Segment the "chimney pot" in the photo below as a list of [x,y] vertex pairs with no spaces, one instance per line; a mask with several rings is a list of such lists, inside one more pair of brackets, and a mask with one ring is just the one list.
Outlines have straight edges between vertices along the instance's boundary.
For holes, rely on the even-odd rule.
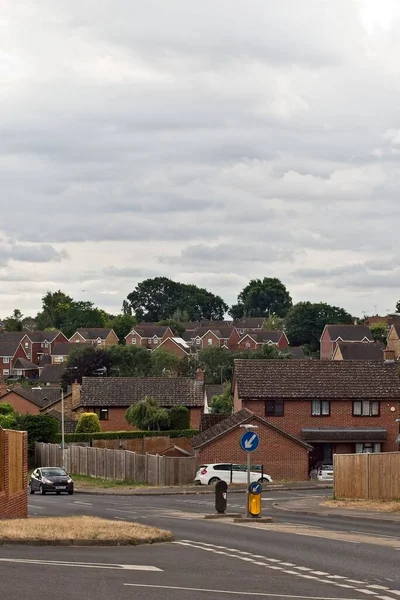
[[195,377],[197,381],[204,381],[204,370],[200,367],[199,366],[196,370],[196,377]]

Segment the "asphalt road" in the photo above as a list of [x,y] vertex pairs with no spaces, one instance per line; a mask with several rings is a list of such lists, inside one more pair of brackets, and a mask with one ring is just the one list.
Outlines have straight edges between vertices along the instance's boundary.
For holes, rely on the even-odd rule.
[[[139,547],[101,548],[0,546],[0,567],[1,597],[10,600],[21,600],[40,593],[41,598],[82,599],[161,599],[172,600],[206,598],[320,598],[400,600],[400,528],[398,524],[308,516],[279,512],[273,506],[274,502],[312,495],[327,495],[326,489],[306,492],[279,491],[268,493],[263,502],[263,514],[274,516],[272,524],[239,524],[204,520],[203,515],[214,512],[212,496],[169,496],[145,497],[76,495],[72,496],[29,496],[31,516],[47,516],[79,514],[95,515],[120,520],[132,520],[172,530],[176,537],[176,543]],[[243,512],[244,494],[235,494],[230,497],[230,511]]]

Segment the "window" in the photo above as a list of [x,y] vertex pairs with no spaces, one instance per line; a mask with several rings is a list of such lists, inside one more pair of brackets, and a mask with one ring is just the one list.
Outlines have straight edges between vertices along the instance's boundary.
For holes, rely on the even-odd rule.
[[53,359],[54,364],[59,364],[64,362],[64,357],[62,356],[54,356]]
[[29,353],[27,353],[27,359],[30,360],[31,358],[31,354]]
[[136,344],[136,338],[134,337],[132,337],[132,341],[131,342],[132,344]]
[[356,444],[355,445],[355,452],[358,453],[380,453],[381,451],[381,443],[358,443]]
[[201,341],[201,339],[200,338],[196,338],[196,344],[199,345],[200,345]]
[[25,342],[25,348],[29,347],[29,343],[27,342]]
[[5,364],[9,364],[10,362],[10,357],[4,357],[3,359],[3,363]]
[[102,420],[108,420],[109,418],[109,413],[108,408],[97,408],[96,407],[95,412],[99,418],[100,422]]
[[265,403],[265,416],[269,417],[276,416],[274,417],[279,417],[284,415],[284,401],[282,400],[267,400]]
[[330,402],[326,400],[313,400],[312,403],[312,416],[329,416],[330,414]]
[[380,416],[380,401],[361,400],[359,401],[353,401],[353,416]]
[[49,344],[48,341],[45,341],[44,344],[44,348],[48,348]]
[[219,471],[230,471],[231,469],[231,465],[229,464],[218,464],[214,465],[214,470]]
[[208,340],[207,341],[209,346],[212,345],[213,341],[212,338],[208,338]]
[[148,338],[148,343],[151,344],[152,342],[152,338]]
[[3,369],[3,375],[4,375],[8,376],[9,374],[9,369]]
[[157,337],[154,337],[153,342],[154,340],[154,344],[158,344],[158,340],[159,341]]
[[251,346],[249,342],[246,342],[246,348],[250,348],[250,346]]

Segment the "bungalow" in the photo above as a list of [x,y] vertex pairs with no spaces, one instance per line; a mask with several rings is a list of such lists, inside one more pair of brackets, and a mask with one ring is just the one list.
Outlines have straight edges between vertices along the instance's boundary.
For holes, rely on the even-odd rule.
[[327,325],[325,326],[320,339],[320,358],[323,360],[332,360],[334,351],[338,342],[343,342],[354,343],[358,342],[367,343],[372,343],[375,341],[369,328],[365,325],[348,325],[337,324],[333,325]]
[[179,377],[180,378],[158,377],[109,377],[105,378],[89,377],[84,377],[80,388],[77,384],[73,385],[72,409],[78,417],[81,412],[95,412],[99,417],[103,431],[120,431],[134,428],[125,421],[125,413],[128,407],[140,401],[146,396],[153,396],[163,408],[169,408],[182,405],[187,407],[190,412],[190,427],[198,430],[200,422],[200,416],[204,408],[204,389],[203,372],[196,379]]

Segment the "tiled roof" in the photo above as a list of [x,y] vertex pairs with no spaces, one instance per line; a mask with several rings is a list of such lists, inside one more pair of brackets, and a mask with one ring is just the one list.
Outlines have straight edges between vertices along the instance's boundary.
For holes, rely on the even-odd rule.
[[366,325],[348,325],[337,324],[333,325],[326,325],[326,330],[328,331],[331,341],[335,341],[339,339],[339,338],[343,341],[347,341],[352,342],[361,341],[366,338],[372,342],[374,341],[371,331]]
[[[7,393],[15,393],[36,405],[41,408],[51,403],[60,398],[60,389],[58,388],[45,387],[41,389],[37,389],[21,387],[14,387]],[[5,396],[1,397],[5,399]]]
[[146,396],[152,396],[164,407],[168,407],[181,405],[189,407],[204,407],[204,383],[193,379],[186,378],[150,377],[149,378],[121,377],[97,378],[84,377],[82,383],[80,405],[93,407],[100,406],[104,407],[111,406],[127,407],[142,400]]
[[214,334],[217,338],[222,339],[228,339],[232,333],[233,329],[232,327],[221,327],[223,326],[216,327],[212,327],[206,326],[208,327],[201,327],[193,332],[192,339],[198,337],[203,338],[208,332]]
[[239,329],[261,329],[262,326],[265,320],[265,317],[249,317],[233,321],[233,326]]
[[37,365],[33,363],[29,360],[25,358],[18,358],[15,363],[13,368],[15,369],[32,370],[37,370],[39,369],[38,365]]
[[44,353],[40,356],[39,365],[37,365],[41,368],[42,368],[46,365],[50,365],[51,363],[51,355],[46,353]]
[[163,341],[153,350],[156,351],[158,347],[164,349],[163,346],[167,341],[168,340],[172,340],[176,345],[178,347],[184,351],[185,353],[189,354],[190,350],[190,347],[187,342],[183,339],[179,337],[175,337],[171,338],[165,338],[167,339]]
[[210,402],[213,397],[219,395],[223,394],[223,393],[225,389],[225,384],[207,384],[205,387],[206,395],[209,402]]
[[296,359],[298,360],[307,358],[304,353],[303,349],[300,345],[296,347],[291,347],[282,349],[282,353],[288,353],[291,355],[292,359]]
[[15,342],[19,343],[26,334],[28,332],[4,332],[0,334],[0,342],[11,342],[15,343]]
[[49,383],[59,383],[62,376],[65,370],[65,365],[61,364],[48,364],[50,365],[45,365],[39,377],[39,381]]
[[152,325],[141,325],[139,326],[134,326],[128,335],[132,334],[132,332],[136,332],[140,337],[145,338],[150,338],[156,336],[160,338],[164,335],[169,328],[168,326]]
[[190,441],[191,445],[196,449],[208,444],[217,438],[224,435],[230,431],[238,427],[242,424],[247,422],[251,419],[255,419],[268,427],[290,439],[302,446],[311,450],[311,446],[277,427],[266,420],[256,415],[251,411],[245,408],[238,412],[228,416],[228,417],[194,437]]
[[255,342],[260,343],[266,343],[270,342],[274,344],[278,343],[284,333],[281,331],[274,330],[272,331],[254,330],[256,331],[250,331],[243,333],[242,341],[245,337],[250,336]]
[[66,343],[58,343],[53,346],[51,353],[52,356],[68,356],[72,350],[77,348],[92,347],[91,343],[82,343],[78,344],[71,342]]
[[99,338],[105,340],[112,330],[111,328],[78,328],[75,333],[79,333],[83,338],[90,340],[95,340]]
[[383,360],[383,346],[378,342],[371,343],[361,342],[338,342],[338,346],[344,360]]
[[13,357],[17,350],[20,343],[19,341],[2,341],[2,336],[0,336],[0,357]]
[[[65,433],[74,433],[77,423],[71,419],[64,417],[64,429]],[[62,418],[62,414],[59,411],[55,410],[50,410],[47,412],[41,414],[47,414],[55,418],[61,423]]]
[[333,361],[311,360],[246,360],[240,359],[234,361],[234,377],[237,384],[239,398],[336,398],[340,399],[351,398],[381,398],[400,399],[400,378],[397,372],[397,365],[384,363],[384,361]]
[[213,413],[202,413],[200,420],[200,432],[206,431],[215,425],[224,420],[229,416],[229,414]]
[[61,333],[58,329],[53,331],[41,331],[25,332],[25,334],[32,342],[39,343],[44,342],[46,341],[51,342]]

